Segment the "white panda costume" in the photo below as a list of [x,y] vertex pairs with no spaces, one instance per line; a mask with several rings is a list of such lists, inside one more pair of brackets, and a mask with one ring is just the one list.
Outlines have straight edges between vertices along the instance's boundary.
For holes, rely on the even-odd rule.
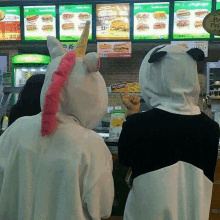
[[139,79],[142,95],[150,111],[134,114],[128,117],[123,126],[118,145],[119,157],[119,163],[124,166],[131,167],[132,173],[133,184],[127,200],[124,215],[124,220],[208,220],[214,179],[214,174],[218,155],[219,135],[219,125],[202,112],[197,105],[199,97],[200,89],[196,61],[204,60],[204,53],[199,49],[192,49],[188,51],[183,47],[170,45],[168,46],[159,46],[153,49],[147,54],[142,63],[139,74]]
[[41,104],[42,112],[36,116],[19,118],[6,130],[0,138],[0,220],[97,220],[110,217],[114,198],[114,185],[112,173],[113,166],[112,155],[101,137],[92,130],[105,114],[108,103],[108,98],[105,81],[98,71],[100,63],[97,53],[89,53],[85,55],[88,38],[90,22],[87,22],[83,33],[74,50],[67,53],[62,47],[61,43],[55,37],[48,37],[47,44],[52,60],[48,67],[45,80],[41,94]]

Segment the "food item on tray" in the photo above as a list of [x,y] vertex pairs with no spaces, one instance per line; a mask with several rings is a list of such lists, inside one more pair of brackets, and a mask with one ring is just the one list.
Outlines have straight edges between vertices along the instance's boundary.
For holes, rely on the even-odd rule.
[[65,23],[67,24],[63,24],[62,27],[63,30],[70,30],[74,29],[74,23]]
[[63,21],[64,20],[68,20],[74,18],[74,14],[72,13],[66,13],[62,14]]
[[125,52],[123,53],[129,52],[129,47],[125,44],[118,44],[114,45],[113,51],[114,50],[116,52]]
[[166,23],[162,22],[158,22],[154,24],[154,29],[165,29],[166,27]]
[[187,48],[185,49],[188,49],[188,45],[185,43],[181,43],[177,45],[180,46]]
[[203,26],[203,21],[202,20],[200,21],[195,21],[194,25],[196,29],[197,28],[202,28]]
[[53,31],[54,28],[53,25],[43,25],[42,30],[45,31],[49,31],[47,32]]
[[27,22],[33,22],[37,21],[37,20],[39,17],[39,15],[30,15],[26,17]]
[[111,91],[114,92],[125,92],[125,89],[126,83],[121,83],[117,84],[111,85]]
[[138,20],[147,20],[149,18],[149,14],[147,13],[143,13],[141,12],[137,14],[136,17]]
[[0,11],[0,21],[4,19],[5,18],[5,14],[1,9]]
[[90,14],[85,12],[86,13],[80,13],[78,16],[78,17],[80,20],[84,20],[90,18]]
[[128,92],[141,92],[140,88],[139,83],[135,82],[133,83],[127,83]]
[[198,17],[203,17],[207,15],[208,13],[209,15],[209,11],[207,10],[197,10],[199,11],[195,12],[195,15]]
[[159,12],[154,12],[153,16],[154,16],[155,19],[166,19],[166,13],[163,11],[157,11]]
[[27,30],[28,31],[37,31],[38,29],[36,25],[28,25],[26,26]]
[[81,31],[83,31],[85,27],[85,24],[87,23],[82,23],[78,25],[78,29]]
[[149,27],[147,24],[141,23],[137,25],[137,30],[140,31],[146,31],[150,28]]
[[45,22],[52,22],[53,20],[53,16],[49,14],[45,15],[42,16],[42,21]]
[[176,12],[177,17],[179,17],[190,16],[191,14],[188,10],[184,9],[181,9]]
[[121,19],[117,20],[113,20],[111,23],[110,28],[112,30],[120,31],[118,30],[123,31],[128,31],[129,29],[129,24],[123,20],[119,20]]
[[177,26],[178,28],[182,28],[189,27],[190,23],[190,21],[188,20],[181,20],[177,22]]

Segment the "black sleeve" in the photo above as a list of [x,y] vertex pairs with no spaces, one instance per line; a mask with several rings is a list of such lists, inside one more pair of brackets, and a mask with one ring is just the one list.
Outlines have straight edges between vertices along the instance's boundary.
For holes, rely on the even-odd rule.
[[[132,150],[131,134],[130,136],[131,132],[130,130],[131,128],[129,124],[131,124],[127,122],[124,122],[122,126],[122,130],[119,138],[118,145],[118,154],[119,162],[122,166],[131,167],[131,156],[130,156],[132,151],[131,148]],[[130,129],[128,128],[130,127]]]

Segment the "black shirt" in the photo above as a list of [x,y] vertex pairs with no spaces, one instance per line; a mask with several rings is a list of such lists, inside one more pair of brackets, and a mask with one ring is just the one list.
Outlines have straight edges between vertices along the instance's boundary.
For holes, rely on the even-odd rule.
[[205,175],[213,182],[214,180],[214,174],[217,161],[219,140],[219,125],[202,112],[200,115],[182,115],[174,114],[155,108],[151,110],[143,113],[139,113],[129,116],[123,125],[122,131],[119,140],[118,145],[119,163],[124,166],[131,167],[132,171],[132,177],[135,178],[143,174],[167,167],[181,161],[189,163],[203,170]]

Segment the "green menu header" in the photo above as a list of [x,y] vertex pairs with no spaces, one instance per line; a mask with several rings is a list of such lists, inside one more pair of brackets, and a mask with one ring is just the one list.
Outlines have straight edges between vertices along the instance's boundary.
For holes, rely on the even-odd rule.
[[17,55],[12,57],[12,64],[30,63],[37,63],[48,64],[52,61],[51,60],[50,56],[35,54],[20,54],[22,55]]
[[64,13],[72,12],[73,13],[77,13],[86,12],[90,14],[92,14],[92,5],[63,5],[59,6],[59,14],[62,15]]
[[146,3],[139,3],[141,4],[135,3],[134,6],[134,15],[138,14],[136,13],[144,12],[153,13],[159,11],[163,11],[167,14],[169,14],[169,5],[170,3],[166,2],[168,3],[151,3],[153,4],[148,3],[144,4]]
[[51,14],[54,18],[56,15],[56,11],[55,6],[30,6],[26,7],[25,5],[24,10],[24,17],[31,15],[42,15]]
[[211,0],[207,0],[205,1],[176,1],[175,3],[174,12],[176,12],[181,9],[193,10],[200,9],[206,9],[211,11],[212,6],[212,2]]
[[20,7],[16,7],[18,6],[14,7],[13,6],[11,7],[0,7],[0,10],[4,12],[4,14],[11,14],[20,16]]

